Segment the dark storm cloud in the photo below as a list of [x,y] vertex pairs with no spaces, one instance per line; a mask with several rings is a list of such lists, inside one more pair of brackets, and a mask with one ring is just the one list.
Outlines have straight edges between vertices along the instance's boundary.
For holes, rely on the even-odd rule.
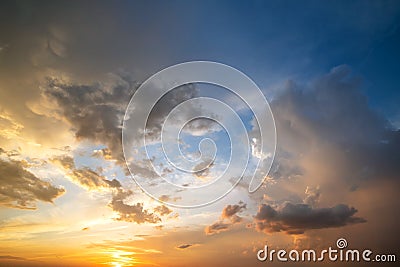
[[[106,145],[108,149],[104,149],[100,151],[96,151],[95,156],[101,155],[107,159],[114,158],[120,163],[125,164],[122,149],[122,122],[126,107],[132,95],[139,86],[126,78],[114,76],[114,78],[111,85],[106,86],[102,84],[83,85],[66,83],[60,80],[53,79],[49,79],[46,87],[43,92],[44,97],[57,103],[58,116],[69,122],[78,140],[86,139],[98,143]],[[152,111],[147,121],[147,129],[146,133],[149,138],[159,138],[160,133],[163,122],[170,111],[178,104],[197,95],[197,89],[192,85],[185,85],[174,90],[164,96],[157,104]],[[153,177],[157,174],[149,167],[149,162],[142,161],[132,163],[131,169],[135,174],[147,177]],[[141,110],[140,105],[146,105],[149,103],[139,103],[134,109]]]
[[[285,114],[281,112],[284,106],[293,114],[296,114],[296,118],[302,122],[304,126],[317,133],[326,140],[339,144],[362,144],[380,141],[376,138],[381,135],[389,126],[386,120],[369,107],[366,97],[361,93],[362,79],[354,74],[350,68],[346,66],[339,66],[331,70],[331,72],[316,81],[311,88],[301,90],[293,83],[289,83],[285,92],[274,102],[274,106],[278,109],[275,113]],[[287,122],[286,126],[296,128],[296,121],[293,119],[285,122]]]
[[[362,78],[354,73],[348,66],[339,66],[332,69],[329,73],[318,78],[311,83],[303,85],[289,81],[283,90],[277,94],[271,102],[271,107],[274,113],[278,137],[277,151],[274,163],[269,175],[278,185],[268,193],[270,203],[281,203],[280,209],[263,203],[255,217],[255,224],[257,229],[264,232],[285,232],[291,234],[299,234],[311,229],[319,229],[343,226],[367,221],[363,218],[353,217],[358,210],[343,204],[324,208],[317,208],[320,204],[321,194],[329,195],[330,201],[337,198],[330,189],[332,185],[338,186],[335,190],[342,190],[342,197],[354,193],[356,188],[368,187],[368,180],[383,184],[387,182],[398,184],[400,166],[397,161],[400,157],[400,131],[395,129],[389,122],[376,111],[371,108],[367,98],[362,93],[364,84]],[[305,191],[294,188],[292,181],[300,181],[304,184],[313,184],[307,187],[304,198],[300,195]],[[370,207],[360,206],[359,210],[367,211]],[[291,200],[284,197],[291,194],[296,194]],[[303,204],[292,204],[301,202],[303,198]]]
[[40,201],[52,203],[54,199],[62,195],[66,189],[54,187],[51,183],[42,180],[26,169],[26,163],[22,161],[0,158],[0,205],[8,207],[23,209],[36,209],[36,202]]
[[69,84],[56,80],[49,80],[48,85],[44,92],[45,96],[57,102],[60,114],[63,117],[70,123],[78,139],[85,139],[107,145],[113,156],[117,160],[122,161],[123,159],[121,144],[121,127],[122,119],[127,104],[133,91],[129,82],[121,79],[114,87],[108,89],[103,87],[99,84],[95,85],[81,85]]
[[[276,123],[278,138],[277,154],[270,176],[276,179],[304,176],[305,172],[300,160],[306,157],[312,148],[324,149],[328,145],[342,151],[344,157],[350,164],[346,166],[337,166],[341,170],[346,170],[349,177],[355,181],[370,178],[395,178],[400,170],[396,161],[400,156],[400,131],[394,129],[387,120],[369,106],[368,100],[362,93],[363,79],[352,72],[351,68],[343,65],[332,69],[329,73],[319,78],[309,86],[302,86],[289,81],[283,91],[272,100],[271,105]],[[330,155],[331,151],[326,151],[326,155]]]
[[306,204],[299,204],[285,203],[282,208],[276,209],[271,206],[263,203],[259,208],[258,212],[255,216],[255,226],[257,230],[267,233],[280,232],[285,232],[289,234],[301,234],[310,229],[317,229],[339,227],[347,225],[366,222],[365,219],[353,216],[358,211],[354,208],[343,204],[340,204],[331,208],[313,208]]

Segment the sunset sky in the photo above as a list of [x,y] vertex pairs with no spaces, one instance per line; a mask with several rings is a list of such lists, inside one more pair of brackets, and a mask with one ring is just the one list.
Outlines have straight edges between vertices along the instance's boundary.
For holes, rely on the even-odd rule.
[[[172,266],[309,266],[310,263],[275,263],[257,261],[257,252],[266,244],[275,249],[322,249],[335,245],[337,239],[345,238],[351,248],[370,249],[375,253],[400,255],[399,207],[400,169],[400,1],[130,1],[1,1],[0,6],[0,266]],[[243,181],[224,197],[208,205],[194,208],[177,208],[188,196],[201,203],[221,188],[216,186],[205,195],[191,195],[187,188],[206,185],[220,175],[230,163],[231,148],[228,135],[219,124],[211,121],[192,121],[182,128],[182,137],[179,141],[183,153],[191,160],[199,155],[198,145],[203,138],[214,139],[218,152],[209,169],[181,175],[175,174],[170,162],[161,159],[160,134],[163,123],[176,106],[191,98],[212,97],[230,105],[240,118],[251,142],[250,169],[260,157],[256,147],[256,137],[263,134],[255,123],[254,109],[226,90],[214,85],[195,83],[176,88],[160,100],[147,122],[147,133],[153,137],[149,145],[149,159],[134,157],[127,167],[122,146],[122,123],[128,103],[141,84],[153,74],[175,64],[198,60],[224,63],[238,69],[254,81],[268,100],[275,121],[277,144],[272,166],[261,187],[254,193],[248,193],[248,172],[244,173]],[[184,120],[188,114],[198,112],[204,107],[194,104],[181,112],[174,124]],[[160,177],[181,185],[183,190],[168,190],[159,181]],[[145,180],[154,195],[149,197],[135,182]],[[348,266],[352,264],[323,261],[311,266]],[[132,149],[145,155],[141,146],[135,144]],[[219,186],[234,184],[232,176]],[[261,171],[268,172],[269,164],[261,164]],[[248,99],[258,98],[249,90]]]

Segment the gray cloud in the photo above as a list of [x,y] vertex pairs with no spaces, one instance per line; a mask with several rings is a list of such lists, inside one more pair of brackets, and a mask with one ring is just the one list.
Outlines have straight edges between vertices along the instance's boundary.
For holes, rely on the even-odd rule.
[[26,169],[26,162],[22,161],[0,158],[0,205],[13,208],[26,209],[36,209],[36,202],[40,201],[52,203],[54,199],[62,195],[66,189],[54,187],[51,183],[42,180]]
[[112,87],[108,88],[99,84],[87,85],[71,84],[55,79],[49,79],[48,84],[43,91],[44,97],[56,102],[58,107],[59,116],[69,122],[74,132],[77,139],[85,139],[106,145],[111,152],[114,158],[123,162],[121,143],[121,128],[122,118],[124,114],[125,108],[133,92],[133,83],[118,77]]
[[285,203],[281,208],[276,209],[269,205],[265,204],[260,205],[258,212],[255,216],[255,226],[257,230],[267,233],[280,232],[285,232],[289,234],[301,234],[310,229],[317,229],[337,227],[341,227],[347,225],[366,222],[365,219],[353,216],[357,211],[355,208],[342,204],[337,205],[331,208],[317,208],[315,209],[306,204],[299,204]]
[[191,244],[183,244],[176,247],[179,249],[184,249],[194,246]]
[[205,232],[207,235],[211,235],[219,233],[225,231],[227,231],[231,225],[230,223],[226,223],[219,221],[216,222],[210,225],[205,228]]
[[121,188],[122,186],[121,184],[118,180],[114,179],[112,180],[104,180],[108,185],[109,187],[114,188]]
[[[321,201],[325,201],[325,205],[329,207],[339,198],[345,199],[354,193],[355,189],[366,188],[371,181],[381,184],[388,182],[398,184],[400,166],[396,161],[400,156],[400,131],[396,129],[383,117],[369,106],[368,99],[362,94],[363,79],[352,72],[348,66],[339,66],[308,84],[302,85],[289,81],[281,91],[272,98],[271,105],[276,123],[278,139],[276,157],[269,176],[272,188],[267,193],[270,203],[280,204],[282,208],[276,209],[263,203],[256,217],[256,228],[265,232],[281,231],[291,233],[301,233],[307,230],[342,226],[365,221],[364,219],[353,217],[357,210],[346,205],[317,209]],[[252,197],[262,198],[265,191],[261,190]],[[283,204],[285,200],[294,203],[299,203],[303,200],[305,204]],[[362,206],[363,214],[371,208],[367,206]],[[305,198],[303,197],[304,189],[307,185],[313,185],[307,188]],[[354,205],[363,205],[362,201],[357,200]],[[323,192],[325,199],[320,199]],[[336,190],[340,190],[339,197]]]
[[[362,78],[354,74],[349,67],[343,65],[332,69],[329,73],[315,80],[310,86],[304,87],[289,80],[286,86],[271,102],[271,107],[274,113],[278,137],[278,145],[274,165],[269,175],[275,179],[300,177],[306,174],[301,160],[307,157],[314,148],[322,152],[326,151],[326,155],[332,154],[332,150],[327,150],[328,146],[341,151],[342,157],[352,163],[347,166],[341,166],[340,170],[345,170],[349,178],[356,182],[375,177],[397,178],[400,170],[395,159],[400,158],[400,131],[393,128],[387,120],[370,107],[366,98],[361,92]],[[314,160],[324,160],[324,158]]]
[[200,162],[196,165],[193,168],[193,175],[196,175],[194,176],[201,179],[203,178],[207,178],[210,172],[210,170],[215,164],[215,162],[210,159],[204,159],[204,160]]
[[[59,79],[49,79],[42,93],[43,98],[51,102],[56,102],[57,117],[68,122],[78,140],[86,139],[96,143],[104,144],[108,148],[95,152],[93,156],[101,156],[106,159],[114,158],[123,167],[125,167],[125,163],[122,150],[122,122],[126,107],[131,97],[136,90],[138,85],[129,78],[112,74],[111,83],[107,85],[100,83],[87,85],[68,83]],[[192,85],[186,85],[175,89],[165,95],[155,106],[148,118],[146,132],[147,137],[151,140],[159,139],[161,128],[166,117],[173,108],[180,103],[197,95],[197,89]],[[134,175],[153,178],[157,176],[151,165],[151,161],[147,159],[141,160],[139,159],[134,162],[130,162],[130,167]],[[183,121],[188,114],[183,113],[181,118],[176,118],[176,123]],[[149,103],[137,103],[136,109],[139,113],[142,109],[139,105],[146,105]],[[126,142],[133,143],[138,140],[126,140]],[[196,112],[194,106],[189,112]],[[198,127],[204,127],[202,124]]]

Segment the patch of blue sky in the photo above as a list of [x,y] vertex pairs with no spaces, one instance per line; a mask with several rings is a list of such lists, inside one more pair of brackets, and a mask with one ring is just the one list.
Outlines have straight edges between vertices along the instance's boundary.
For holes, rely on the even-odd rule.
[[98,157],[93,157],[94,152],[97,150],[105,149],[107,148],[105,145],[88,143],[85,142],[85,143],[81,145],[76,149],[73,152],[73,156],[75,164],[77,168],[88,167],[94,169],[104,163],[104,160]]
[[238,95],[226,88],[211,84],[199,83],[195,85],[199,91],[199,96],[204,97],[208,97],[216,99],[228,105],[237,113],[246,129],[247,130],[252,130],[252,126],[251,122],[254,117],[254,113],[252,112],[252,108],[245,103]]
[[108,148],[104,145],[98,144],[86,144],[80,147],[73,152],[73,156],[76,168],[82,168],[86,167],[98,172],[99,174],[104,176],[108,180],[116,179],[122,183],[126,182],[126,176],[122,168],[117,164],[115,160],[107,160],[99,156],[93,156],[96,151]]

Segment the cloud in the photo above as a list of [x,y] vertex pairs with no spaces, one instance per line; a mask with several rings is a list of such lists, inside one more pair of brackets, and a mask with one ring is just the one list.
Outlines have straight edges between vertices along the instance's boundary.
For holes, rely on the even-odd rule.
[[304,203],[309,205],[312,207],[314,207],[318,205],[320,198],[321,194],[320,189],[319,187],[313,187],[307,186],[305,193],[306,195],[305,199],[303,201]]
[[219,234],[217,233],[223,232],[228,230],[231,225],[230,223],[225,223],[221,221],[218,221],[210,225],[205,228],[205,233],[208,235]]
[[79,169],[74,169],[71,176],[74,181],[78,181],[81,185],[89,189],[96,189],[100,187],[105,187],[109,184],[105,182],[105,178],[94,171],[88,168],[84,167]]
[[131,82],[119,77],[111,77],[113,83],[110,87],[100,84],[85,85],[68,83],[58,79],[48,79],[48,84],[43,90],[43,97],[58,104],[54,107],[58,110],[58,116],[68,122],[75,133],[76,138],[80,140],[84,139],[99,143],[106,145],[109,151],[104,151],[108,154],[112,153],[113,157],[119,161],[123,161],[121,142],[121,127],[122,119],[127,104],[133,92]]
[[205,228],[205,232],[208,236],[209,235],[217,234],[224,231],[228,231],[231,226],[235,224],[239,223],[242,221],[242,217],[236,215],[246,209],[246,204],[241,201],[238,204],[230,205],[225,206],[223,209],[219,220],[210,225]]
[[[108,156],[112,154],[114,158],[121,159],[122,155],[121,140],[122,121],[128,102],[136,90],[138,85],[126,77],[116,75],[112,75],[108,84],[95,83],[88,85],[69,83],[60,79],[49,79],[47,84],[43,91],[43,97],[47,98],[56,102],[60,114],[64,119],[70,123],[78,139],[86,139],[107,145],[108,150],[101,151],[102,154]],[[194,97],[197,93],[196,87],[190,85],[182,86],[165,95],[157,104],[152,111],[148,119],[147,128],[148,136],[157,135],[160,133],[163,121],[170,111],[178,104],[186,100]],[[140,109],[140,106],[134,108]]]
[[366,222],[365,219],[352,216],[358,211],[354,208],[343,204],[340,204],[330,208],[313,208],[306,204],[299,204],[285,203],[281,208],[276,209],[269,205],[265,204],[260,205],[257,213],[254,218],[256,230],[267,233],[280,232],[285,232],[289,234],[301,234],[310,229],[316,229],[340,227],[347,225]]
[[161,195],[159,198],[160,201],[167,202],[171,201],[175,202],[180,199],[182,198],[180,197],[172,197],[169,195]]
[[0,259],[3,260],[19,260],[26,261],[27,259],[22,257],[7,255],[0,255]]
[[7,139],[14,138],[16,138],[24,127],[20,124],[14,120],[13,120],[11,116],[3,112],[0,115],[0,136]]
[[103,176],[94,171],[89,168],[85,167],[81,168],[76,168],[73,157],[67,156],[62,156],[60,157],[56,157],[52,159],[52,162],[56,163],[60,165],[68,172],[68,176],[74,181],[80,185],[90,190],[93,190],[101,188],[108,188],[106,187],[114,188],[118,188],[122,186],[119,181],[115,179],[111,180],[108,180]]
[[112,200],[109,205],[114,211],[118,213],[119,217],[115,219],[121,221],[134,222],[139,224],[144,223],[157,223],[162,220],[155,214],[148,211],[144,209],[143,203],[137,203],[133,205],[126,204],[124,201],[133,194],[132,191],[119,188],[113,196]]
[[[105,145],[106,149],[95,151],[92,156],[101,157],[105,159],[115,159],[124,169],[126,165],[122,149],[122,124],[127,105],[138,86],[131,78],[112,74],[107,83],[80,84],[68,82],[61,79],[49,78],[43,87],[42,96],[44,102],[56,103],[52,106],[52,112],[56,118],[67,122],[78,140],[88,140],[95,143]],[[159,140],[163,122],[174,107],[180,103],[196,96],[198,91],[194,85],[189,84],[177,88],[166,94],[157,103],[148,117],[146,128],[146,137],[149,142]],[[138,156],[135,161],[130,161],[129,166],[132,174],[147,178],[159,177],[153,169],[152,162],[145,157],[143,159]],[[178,124],[185,122],[190,115],[197,112],[195,111],[201,107],[191,106],[189,110],[182,113],[171,122]],[[140,140],[126,138],[124,142],[135,147],[140,147]],[[136,103],[135,112],[141,112],[142,106],[150,103]],[[196,126],[203,128],[204,124],[196,124],[189,129],[196,131]],[[139,129],[130,129],[134,132]]]
[[103,158],[107,160],[111,160],[112,159],[112,155],[111,151],[107,148],[102,148],[104,149],[94,150],[92,156],[93,157]]
[[154,211],[161,215],[162,216],[167,215],[173,212],[172,211],[172,210],[168,208],[168,207],[164,205],[159,205],[161,206],[156,206],[158,207],[154,208]]
[[26,163],[22,161],[0,158],[0,205],[7,207],[23,209],[36,209],[36,202],[40,201],[52,203],[54,199],[60,196],[65,192],[65,188],[59,188],[54,186],[50,183],[42,180],[26,169]]
[[[371,211],[371,205],[365,205],[361,197],[355,198],[355,190],[367,189],[371,183],[383,184],[390,183],[399,184],[400,165],[396,161],[400,156],[400,131],[395,129],[381,114],[372,108],[363,94],[363,79],[352,71],[350,67],[342,65],[334,68],[328,73],[307,84],[300,84],[290,81],[273,97],[270,103],[274,115],[278,138],[276,156],[267,182],[269,186],[255,193],[252,198],[262,199],[264,194],[268,195],[271,214],[277,213],[276,217],[260,220],[258,228],[263,231],[303,232],[309,229],[336,227],[364,221],[363,219],[352,217],[357,210],[344,205],[334,206],[339,198],[343,202],[349,201],[363,212],[363,217]],[[316,219],[315,221],[300,217],[295,211],[303,211],[305,216]],[[302,204],[284,204],[285,200],[291,203],[305,202]],[[384,200],[375,199],[374,206]],[[332,208],[316,209],[321,205]],[[303,221],[305,225],[299,225],[297,219]],[[375,194],[381,194],[380,189],[376,188]],[[293,221],[288,218],[290,210]],[[307,186],[305,199],[304,190]],[[268,207],[263,205],[265,212]],[[323,221],[329,218],[333,221]],[[275,204],[280,206],[277,210]]]
[[233,223],[237,223],[241,221],[243,219],[236,214],[239,213],[245,209],[246,209],[246,204],[242,202],[238,202],[240,203],[233,205],[229,205],[225,206],[222,212],[221,217],[222,219],[226,219],[230,220]]
[[271,107],[274,113],[278,137],[277,151],[274,164],[270,176],[276,179],[284,179],[304,176],[307,171],[304,165],[304,160],[310,158],[315,150],[319,150],[320,156],[312,159],[326,165],[333,155],[340,153],[342,157],[352,164],[342,164],[336,168],[342,171],[346,171],[342,175],[351,179],[355,182],[362,180],[381,177],[392,178],[398,178],[399,166],[394,159],[400,157],[400,131],[395,129],[387,120],[369,106],[367,98],[363,95],[361,90],[363,83],[362,78],[354,74],[349,66],[342,65],[332,69],[329,73],[320,77],[305,87],[290,80],[280,93],[275,96],[271,102]]
[[108,185],[109,187],[114,188],[121,188],[122,186],[121,184],[118,180],[114,179],[112,180],[104,180]]
[[178,246],[175,248],[181,249],[185,249],[193,246],[193,244],[183,244]]
[[194,176],[200,179],[208,179],[211,177],[209,177],[211,169],[215,164],[215,162],[211,159],[206,158],[194,166],[192,170]]
[[[124,189],[119,181],[115,179],[111,180],[107,180],[105,177],[90,169],[85,167],[83,168],[76,168],[73,157],[67,156],[60,157],[52,158],[53,162],[58,164],[68,171],[68,176],[80,185],[90,190],[95,190],[101,188],[107,188],[111,190],[112,195],[112,199],[108,206],[119,215],[115,220],[139,223],[156,223],[162,220],[155,214],[144,209],[143,203],[136,203],[132,205],[126,203],[129,198],[133,196],[133,192],[130,190]],[[161,205],[153,210],[162,216],[167,215],[172,212],[167,206]]]

